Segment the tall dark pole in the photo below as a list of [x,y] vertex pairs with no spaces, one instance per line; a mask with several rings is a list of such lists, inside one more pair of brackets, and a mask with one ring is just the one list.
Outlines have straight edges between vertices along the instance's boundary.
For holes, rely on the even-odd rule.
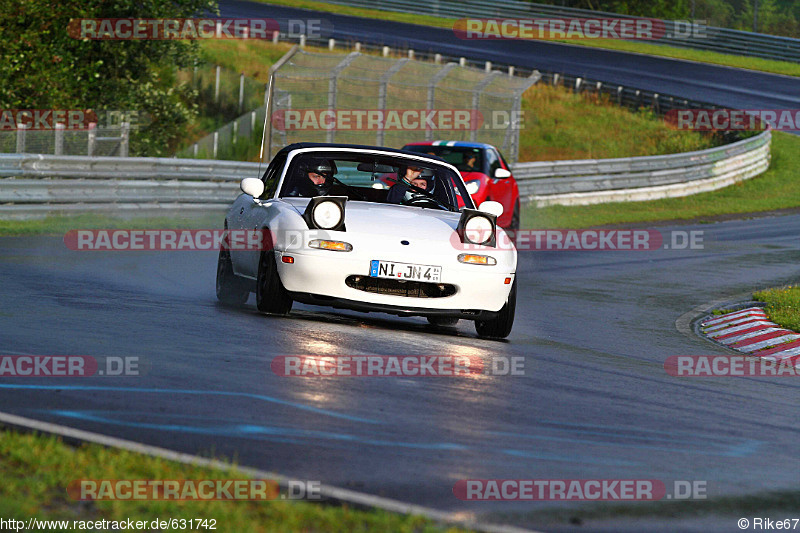
[[753,32],[757,32],[758,30],[758,0],[754,0],[754,11],[753,28]]

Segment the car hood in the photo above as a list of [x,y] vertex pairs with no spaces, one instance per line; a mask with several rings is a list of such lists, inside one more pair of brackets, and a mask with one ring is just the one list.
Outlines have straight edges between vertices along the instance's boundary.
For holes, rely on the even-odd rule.
[[[456,229],[461,215],[459,212],[449,212],[436,209],[356,201],[348,201],[345,210],[345,224],[348,232],[356,232],[360,234],[387,235],[409,238],[438,239],[448,239]],[[281,200],[293,206],[301,215],[311,199],[305,198],[285,198]]]

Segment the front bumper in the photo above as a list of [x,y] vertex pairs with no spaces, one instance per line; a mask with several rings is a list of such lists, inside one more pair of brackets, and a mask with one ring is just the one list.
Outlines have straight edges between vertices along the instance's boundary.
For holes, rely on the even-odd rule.
[[[364,311],[376,311],[405,315],[428,316],[447,316],[476,319],[482,317],[481,312],[495,314],[506,304],[512,283],[505,284],[506,278],[514,279],[515,273],[510,266],[499,260],[497,265],[491,266],[462,264],[457,261],[457,253],[435,257],[426,256],[424,260],[388,256],[365,257],[363,253],[303,250],[288,252],[276,251],[276,261],[281,281],[286,289],[296,301],[318,305],[326,305]],[[455,286],[455,293],[446,297],[425,298],[368,292],[348,286],[345,279],[352,275],[368,276],[371,259],[441,265],[442,269],[441,283]],[[283,263],[281,259],[284,254],[291,256],[295,261],[291,264]]]

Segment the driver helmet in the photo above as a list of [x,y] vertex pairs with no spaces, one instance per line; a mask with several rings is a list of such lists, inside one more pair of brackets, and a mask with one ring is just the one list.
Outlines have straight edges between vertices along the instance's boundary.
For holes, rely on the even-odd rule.
[[[307,179],[307,185],[310,189],[310,193],[314,196],[324,196],[328,194],[333,183],[333,178],[336,172],[335,162],[329,161],[311,160],[304,167],[304,173]],[[319,184],[313,183],[308,175],[312,173],[318,174],[324,177],[324,182]]]

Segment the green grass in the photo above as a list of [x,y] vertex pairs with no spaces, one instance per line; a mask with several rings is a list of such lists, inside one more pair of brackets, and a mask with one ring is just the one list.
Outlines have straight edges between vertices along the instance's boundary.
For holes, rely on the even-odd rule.
[[[524,92],[522,104],[523,127],[520,133],[519,161],[612,158],[668,154],[706,149],[719,144],[715,137],[690,131],[680,131],[672,128],[663,120],[649,110],[634,111],[618,106],[605,97],[598,99],[596,95],[575,94],[567,88],[536,84]],[[609,135],[608,131],[614,131],[615,135]]]
[[213,519],[217,520],[217,531],[278,532],[313,531],[338,532],[369,531],[431,532],[445,529],[425,518],[387,513],[383,511],[365,511],[352,508],[300,501],[275,500],[267,501],[107,501],[79,502],[68,496],[66,489],[70,482],[83,479],[106,480],[164,480],[245,479],[250,476],[231,471],[191,466],[126,451],[90,444],[74,448],[53,437],[2,431],[0,439],[0,518],[23,520],[28,518],[82,520],[146,520],[178,518]]
[[[580,46],[610,49],[714,64],[792,76],[800,76],[800,64],[790,62],[747,57],[708,51],[681,48],[644,42],[602,39],[568,40],[555,39],[552,41]],[[324,12],[383,20],[390,20],[407,23],[452,29],[455,19],[361,8],[356,8],[308,0],[258,0],[262,3],[284,5]]]
[[221,229],[225,213],[221,210],[215,213],[201,214],[194,216],[170,217],[138,217],[130,218],[110,215],[90,214],[54,216],[30,220],[0,220],[0,235],[7,236],[25,235],[64,234],[69,230],[82,229]]
[[772,151],[772,161],[770,167],[764,174],[719,190],[685,197],[641,202],[613,203],[585,206],[551,206],[538,208],[530,204],[523,209],[523,228],[578,228],[626,223],[636,223],[669,220],[695,220],[724,215],[752,213],[800,207],[800,180],[796,180],[797,170],[800,166],[800,137],[781,132],[773,132]]
[[787,286],[789,287],[775,288],[754,293],[753,299],[767,303],[765,310],[770,319],[781,326],[794,331],[800,331],[800,286]]

